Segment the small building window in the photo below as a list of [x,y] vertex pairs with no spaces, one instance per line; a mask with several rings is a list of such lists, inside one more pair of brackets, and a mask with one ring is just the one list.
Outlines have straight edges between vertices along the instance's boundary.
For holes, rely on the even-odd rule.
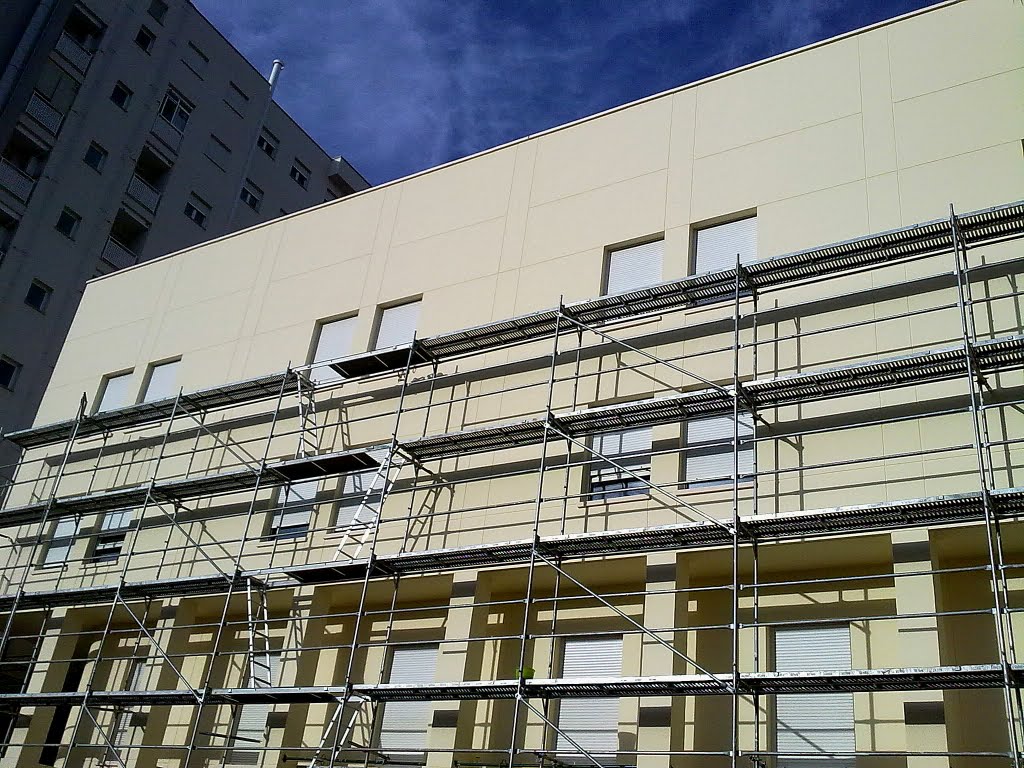
[[[597,435],[593,439],[592,445],[595,452],[589,470],[589,493],[587,498],[592,501],[602,501],[616,498],[649,494],[649,490],[652,443],[652,431],[649,426],[635,429]],[[609,461],[602,460],[600,456],[606,457]]]
[[183,57],[183,61],[193,72],[201,78],[205,73],[210,62],[209,58],[196,45],[190,41],[187,45]]
[[156,35],[145,26],[141,26],[136,35],[134,41],[145,53],[150,53],[156,40]]
[[265,153],[270,158],[275,158],[279,144],[279,140],[270,132],[264,128],[261,132],[257,140],[257,147]]
[[290,170],[290,177],[298,184],[305,189],[308,185],[310,174],[311,173],[306,166],[296,159]]
[[48,566],[53,565],[62,565],[66,563],[74,543],[75,537],[78,532],[78,519],[71,517],[57,520],[43,558],[42,565]]
[[198,225],[205,229],[209,215],[211,211],[211,206],[194,193],[190,193],[189,198],[185,205],[184,212],[186,216]]
[[245,116],[249,101],[249,97],[233,82],[229,82],[228,88],[225,97],[225,101],[229,107],[241,116]]
[[664,240],[660,239],[645,244],[609,251],[607,257],[605,280],[605,294],[609,295],[623,293],[661,283],[664,248]]
[[751,217],[703,228],[696,231],[694,239],[694,273],[699,274],[734,269],[738,258],[741,265],[757,260],[757,236],[758,232],[756,215]]
[[127,111],[133,95],[133,91],[122,82],[118,81],[113,88],[109,99],[117,106],[123,110]]
[[319,485],[319,479],[296,483],[282,488],[279,498],[280,508],[273,513],[268,532],[268,537],[280,539],[302,538],[307,534]]
[[421,302],[417,300],[398,305],[379,309],[375,345],[375,349],[384,349],[412,342],[418,325]]
[[45,312],[51,297],[53,289],[45,284],[38,280],[33,280],[29,287],[24,300],[27,305],[41,312]]
[[101,173],[108,156],[108,152],[102,146],[95,142],[91,142],[82,160],[90,167]]
[[22,368],[22,365],[10,357],[0,355],[0,387],[9,390],[14,390]]
[[[714,416],[703,418],[686,421],[686,441],[684,463],[684,477],[688,488],[697,488],[731,484],[733,471],[733,421],[731,416]],[[740,441],[738,455],[738,473],[741,480],[746,480],[753,471],[754,447],[750,439],[754,434],[752,419],[749,415],[740,413],[738,433]]]
[[150,364],[143,402],[151,402],[175,397],[178,390],[177,383],[177,371],[181,360],[174,360],[166,362]]
[[99,402],[95,412],[97,413],[114,410],[127,406],[130,402],[130,387],[132,379],[132,371],[109,375],[104,378],[102,385],[102,392],[99,398]]
[[60,214],[54,228],[62,234],[73,240],[82,219],[76,212],[69,208],[64,208]]
[[263,196],[263,190],[253,183],[251,180],[247,179],[240,192],[240,199],[255,211],[259,211]]
[[160,112],[161,117],[173,126],[178,132],[183,132],[194,109],[194,105],[183,97],[175,89],[169,89],[164,99]]
[[152,0],[149,6],[148,13],[151,17],[155,19],[158,23],[163,24],[169,7],[167,3],[162,0]]

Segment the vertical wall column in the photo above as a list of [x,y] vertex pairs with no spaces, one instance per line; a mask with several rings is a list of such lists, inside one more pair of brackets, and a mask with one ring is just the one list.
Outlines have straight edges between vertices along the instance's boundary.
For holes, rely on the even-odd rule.
[[[648,628],[678,627],[676,606],[679,596],[671,591],[686,585],[684,577],[677,566],[677,556],[673,551],[648,555],[646,561],[646,593],[644,599],[643,623]],[[673,697],[644,697],[640,702],[637,726],[637,750],[666,751],[674,748],[671,740],[673,707]],[[688,671],[680,668],[682,660],[648,634],[643,634],[641,652],[641,676],[669,675]],[[637,755],[637,768],[667,768],[672,763],[669,755]],[[678,647],[676,633],[659,635],[674,647]]]
[[[905,575],[929,571],[933,568],[928,530],[917,530],[895,531],[891,535],[897,614],[897,615],[934,613],[937,606],[933,575]],[[908,691],[903,694],[903,712],[907,751],[944,751],[948,749],[945,722],[945,709],[942,691]],[[931,667],[941,665],[937,616],[914,616],[897,620],[900,665],[904,667]],[[931,756],[927,757],[909,757],[907,761],[908,768],[949,766],[949,758]]]

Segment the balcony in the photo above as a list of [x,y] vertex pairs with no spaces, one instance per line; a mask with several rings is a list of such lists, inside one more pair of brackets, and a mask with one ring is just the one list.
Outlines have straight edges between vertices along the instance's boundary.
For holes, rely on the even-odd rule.
[[92,58],[92,53],[88,51],[76,42],[67,32],[63,32],[55,45],[55,50],[69,62],[76,69],[84,75],[88,68]]
[[27,202],[32,192],[35,183],[34,179],[6,160],[0,160],[0,185],[9,191],[15,197],[23,202]]
[[176,154],[182,139],[182,133],[159,115],[154,122],[152,129],[152,133],[164,144]]
[[138,262],[138,258],[136,254],[112,237],[109,237],[104,247],[102,254],[102,260],[117,269],[122,269],[133,265]]
[[161,197],[161,192],[149,184],[138,175],[133,175],[129,183],[127,190],[127,194],[134,200],[144,207],[143,208],[151,213],[155,213]]
[[26,108],[26,113],[39,123],[44,128],[54,135],[58,133],[63,120],[64,115],[55,108],[42,96],[38,92],[34,92]]

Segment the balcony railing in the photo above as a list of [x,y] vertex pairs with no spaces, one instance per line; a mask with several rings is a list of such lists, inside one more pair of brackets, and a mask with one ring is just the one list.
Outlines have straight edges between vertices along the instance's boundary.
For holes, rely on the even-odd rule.
[[0,184],[17,198],[24,202],[28,201],[35,184],[35,179],[28,175],[6,160],[0,160]]
[[26,113],[32,117],[55,136],[59,131],[64,115],[50,104],[45,98],[35,91],[30,100],[26,109]]
[[138,262],[138,258],[135,253],[112,237],[109,237],[104,247],[102,254],[102,259],[116,269],[122,269],[133,265]]
[[176,152],[182,140],[182,133],[159,115],[154,122],[152,128],[152,133],[171,149]]
[[56,43],[55,50],[71,63],[74,67],[84,74],[87,70],[92,58],[92,53],[86,50],[73,39],[67,32],[63,32]]
[[128,195],[139,203],[148,211],[155,214],[161,195],[160,191],[149,184],[137,175],[133,175],[129,183],[127,190]]

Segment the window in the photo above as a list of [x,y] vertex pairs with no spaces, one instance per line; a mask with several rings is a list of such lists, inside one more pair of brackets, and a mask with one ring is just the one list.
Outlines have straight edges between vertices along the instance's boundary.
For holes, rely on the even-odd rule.
[[263,196],[263,190],[256,185],[250,180],[247,179],[242,187],[239,198],[255,211],[259,211]]
[[[652,431],[650,426],[623,431],[603,434],[595,436],[592,443],[594,451],[616,462],[612,464],[602,460],[595,455],[591,457],[594,462],[589,469],[589,494],[587,498],[594,501],[648,494],[650,475],[650,456],[652,448]],[[633,475],[623,470],[627,468]]]
[[[852,693],[835,692],[795,695],[777,695],[776,700],[776,750],[793,757],[778,760],[778,768],[795,768],[819,763],[812,759],[839,752],[853,752],[856,748],[854,726],[854,698]],[[813,671],[844,671],[852,668],[849,624],[836,624],[819,626],[778,627],[775,631],[775,670],[781,673],[795,673]],[[840,768],[850,768],[857,761],[850,759],[827,762]]]
[[311,172],[309,170],[306,166],[296,159],[290,170],[290,177],[298,184],[305,189],[308,185],[309,177]]
[[78,531],[78,519],[69,517],[58,520],[52,534],[43,559],[43,565],[54,565],[66,563]]
[[62,234],[73,240],[82,218],[70,208],[64,208],[60,214],[56,223],[55,228]]
[[169,89],[164,99],[160,112],[160,116],[180,132],[184,132],[186,126],[194,108],[192,104],[173,89]]
[[183,57],[183,61],[193,72],[201,78],[205,73],[210,60],[195,44],[190,41],[187,45]]
[[130,402],[130,386],[132,379],[132,371],[105,376],[102,386],[102,392],[95,412],[97,413],[114,410],[127,406]]
[[6,356],[0,356],[0,387],[10,390],[14,389],[22,367],[20,363]]
[[244,116],[248,106],[249,98],[234,82],[229,82],[228,88],[225,97],[225,101],[229,107],[241,116]]
[[383,476],[377,469],[364,472],[352,473],[345,475],[341,496],[336,506],[334,523],[337,530],[344,531],[354,523],[367,524],[375,520],[380,511],[380,506],[383,499],[382,489],[378,486],[383,485]]
[[[315,364],[324,361],[344,357],[352,353],[352,344],[357,320],[354,316],[327,322],[322,322],[319,327],[316,346],[311,363]],[[319,383],[339,380],[344,377],[328,366],[321,366],[313,369],[311,373],[315,381]]]
[[319,485],[319,479],[291,484],[283,488],[279,500],[280,508],[273,513],[268,532],[268,537],[280,539],[302,538],[307,534]]
[[141,26],[136,35],[134,41],[145,53],[150,53],[154,44],[157,36],[145,26]]
[[91,142],[82,160],[89,166],[98,172],[102,171],[109,153],[100,145],[95,142]]
[[89,559],[94,563],[114,562],[119,558],[122,552],[128,530],[134,521],[134,511],[129,509],[108,512],[103,516],[100,531],[96,536],[92,552]]
[[267,129],[262,129],[257,141],[257,147],[265,153],[270,158],[275,158],[279,144],[279,140],[271,133]]
[[738,254],[740,263],[745,264],[757,260],[757,217],[750,217],[697,230],[695,237],[694,273],[699,274],[735,268]]
[[168,10],[168,4],[163,0],[152,0],[149,6],[148,13],[154,19],[161,24],[163,24]]
[[199,226],[205,229],[208,218],[211,211],[211,206],[194,193],[190,193],[189,198],[185,205],[184,214]]
[[375,349],[384,349],[411,342],[414,338],[419,318],[421,301],[417,300],[403,304],[380,309],[378,318]]
[[[613,758],[619,748],[618,730],[619,720],[619,700],[614,698],[581,699],[570,698],[559,701],[558,726],[565,735],[558,734],[556,749],[562,753],[577,753],[577,749],[566,737],[570,738],[584,750],[599,758]],[[561,678],[619,677],[622,673],[622,660],[623,644],[621,636],[599,636],[595,637],[569,637],[564,640]],[[559,755],[560,760],[574,762],[589,762],[584,755]]]
[[47,306],[53,291],[50,287],[38,280],[33,280],[29,287],[24,300],[27,305],[41,312],[45,312]]
[[133,93],[125,84],[119,81],[115,85],[110,96],[112,102],[123,110],[127,110],[129,106]]
[[176,383],[177,379],[177,371],[181,360],[176,360],[167,362],[150,364],[149,371],[143,402],[152,402],[158,400],[171,398],[175,396],[178,390]]
[[610,251],[607,256],[605,284],[605,294],[615,294],[629,292],[661,282],[664,245],[664,240],[658,240],[644,244]]
[[[385,704],[379,735],[379,746],[382,751],[406,750],[426,747],[432,704],[427,701],[393,701]],[[388,681],[407,684],[421,684],[434,682],[438,649],[438,644],[396,646],[392,652],[391,666]],[[408,752],[402,756],[408,760]]]
[[225,143],[215,135],[211,134],[207,145],[206,152],[207,157],[223,170],[227,170],[231,159],[231,150],[226,143]]
[[[684,456],[684,476],[688,487],[692,488],[731,484],[733,471],[733,422],[731,416],[715,416],[686,421],[686,446]],[[754,446],[749,440],[754,434],[751,416],[741,413],[739,423],[739,475],[742,480],[753,471]]]

